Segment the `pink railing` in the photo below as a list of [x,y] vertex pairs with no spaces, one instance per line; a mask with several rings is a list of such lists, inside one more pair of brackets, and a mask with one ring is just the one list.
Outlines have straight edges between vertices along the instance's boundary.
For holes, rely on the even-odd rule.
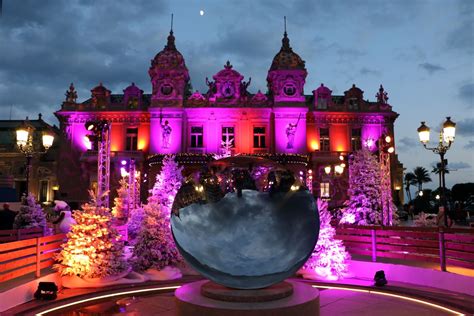
[[34,272],[36,278],[41,277],[41,269],[49,267],[54,264],[54,256],[60,249],[60,245],[64,243],[67,236],[63,234],[33,238],[1,244],[0,245],[0,283]]
[[43,228],[39,227],[37,228],[18,229],[6,230],[0,230],[0,243],[10,242],[14,241],[21,240],[38,237],[42,237],[44,233],[44,232]]

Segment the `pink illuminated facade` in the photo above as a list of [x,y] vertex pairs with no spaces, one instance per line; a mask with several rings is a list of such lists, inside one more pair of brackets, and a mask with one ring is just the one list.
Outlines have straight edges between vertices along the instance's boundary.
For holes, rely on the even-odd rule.
[[[267,75],[268,93],[250,91],[251,78],[246,78],[235,69],[229,61],[210,79],[206,77],[207,91],[189,91],[190,79],[184,58],[176,48],[174,35],[171,30],[165,48],[153,58],[148,72],[151,80],[152,94],[146,94],[133,83],[123,90],[123,94],[113,94],[102,83],[91,90],[91,98],[81,103],[77,103],[77,96],[72,84],[60,109],[56,112],[66,144],[62,161],[66,169],[75,166],[80,172],[77,183],[72,183],[66,178],[60,188],[63,199],[80,200],[86,198],[81,191],[95,182],[91,167],[94,161],[93,146],[86,138],[85,122],[94,119],[105,119],[111,122],[112,175],[111,184],[119,177],[118,161],[127,158],[135,158],[139,165],[149,177],[156,172],[153,165],[159,161],[162,154],[179,154],[193,157],[195,163],[206,160],[209,154],[220,153],[224,142],[231,143],[233,153],[268,155],[306,173],[308,168],[313,169],[315,194],[324,196],[328,192],[335,204],[346,199],[347,171],[340,174],[324,171],[326,167],[338,164],[340,154],[345,155],[364,146],[372,146],[375,152],[377,141],[383,134],[393,135],[394,122],[398,115],[387,102],[387,94],[381,85],[374,102],[365,101],[363,91],[354,85],[341,96],[334,96],[329,88],[322,84],[309,95],[304,94],[307,71],[304,60],[290,48],[289,39],[285,31],[280,51],[275,55]],[[396,155],[392,155],[392,181],[394,188],[401,184],[401,166],[398,162]]]

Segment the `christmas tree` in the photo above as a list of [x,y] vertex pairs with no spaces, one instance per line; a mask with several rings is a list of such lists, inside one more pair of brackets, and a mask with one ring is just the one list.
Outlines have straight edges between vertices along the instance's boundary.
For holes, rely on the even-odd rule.
[[34,228],[39,227],[43,228],[46,235],[48,231],[47,226],[46,216],[40,205],[37,203],[33,194],[29,193],[28,196],[22,196],[22,204],[18,213],[15,218],[14,225],[14,229]]
[[312,275],[316,274],[318,278],[329,280],[337,280],[343,278],[349,268],[347,262],[350,258],[350,256],[346,250],[341,240],[334,239],[336,232],[334,227],[331,226],[331,215],[328,209],[328,202],[318,199],[318,206],[320,221],[320,226],[319,237],[315,249],[308,260],[303,267],[304,274]]
[[160,270],[167,266],[175,264],[181,261],[181,260],[172,236],[169,221],[170,213],[163,210],[162,200],[157,196],[153,195],[148,198],[148,203],[143,207],[144,215],[133,252],[132,263],[134,270],[139,271],[144,271],[151,268]]
[[182,170],[174,160],[174,156],[165,156],[161,172],[157,175],[156,180],[147,204],[143,206],[144,216],[138,235],[133,253],[132,264],[135,270],[142,271],[152,268],[159,270],[169,265],[175,264],[181,261],[181,258],[172,237],[170,222],[171,209],[176,195],[183,181]]
[[380,224],[381,200],[380,165],[376,158],[367,148],[363,148],[352,155],[349,162],[349,187],[348,192],[350,197],[346,204],[346,208],[343,210],[343,214],[340,222],[345,223],[363,225],[369,225]]
[[216,160],[223,159],[221,158],[226,158],[232,156],[232,151],[234,139],[229,139],[221,142],[221,153],[215,154],[213,154],[213,158]]
[[175,197],[183,181],[182,171],[183,167],[180,167],[175,161],[173,155],[166,155],[163,160],[163,165],[160,173],[157,175],[155,183],[151,193],[157,198],[162,208],[162,212],[166,213],[168,222],[171,210],[172,205]]
[[112,209],[112,213],[116,218],[120,219],[124,219],[128,218],[129,208],[129,202],[131,198],[135,198],[129,196],[130,192],[129,191],[129,185],[124,176],[119,182],[119,187],[117,190],[118,196],[114,200],[114,206]]
[[73,216],[77,224],[72,226],[71,231],[67,234],[68,242],[62,245],[62,249],[56,258],[59,263],[54,266],[62,276],[77,276],[83,278],[102,278],[124,272],[127,268],[127,263],[123,256],[123,244],[119,242],[120,236],[111,223],[112,216],[108,208],[97,206],[95,199],[90,203],[83,204],[83,211],[75,211]]
[[133,242],[137,237],[144,218],[144,211],[142,206],[140,206],[136,208],[131,210],[129,220],[127,224],[128,226],[128,232],[129,242]]

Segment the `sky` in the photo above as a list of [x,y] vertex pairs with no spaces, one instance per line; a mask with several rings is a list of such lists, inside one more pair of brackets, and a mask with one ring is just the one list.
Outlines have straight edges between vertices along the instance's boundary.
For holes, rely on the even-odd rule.
[[[228,59],[246,79],[253,77],[249,92],[266,91],[266,75],[274,56],[280,48],[283,31],[283,16],[287,15],[287,29],[291,46],[306,62],[308,73],[304,93],[309,94],[323,82],[336,95],[341,95],[354,83],[364,91],[364,98],[374,101],[380,83],[384,86],[394,111],[400,114],[395,127],[395,136],[399,158],[408,171],[422,165],[430,170],[440,157],[422,148],[415,131],[423,120],[432,128],[432,141],[437,139],[436,133],[447,115],[457,124],[457,137],[447,156],[451,171],[446,180],[449,187],[458,182],[474,182],[474,1],[468,0],[344,0],[231,0],[198,1],[194,0],[69,0],[4,0],[0,19],[0,119],[21,119],[27,116],[34,119],[40,111],[47,122],[57,124],[53,112],[58,110],[70,83],[74,82],[81,102],[90,97],[90,90],[100,82],[114,93],[119,93],[133,81],[146,93],[150,93],[151,85],[147,71],[151,60],[164,46],[170,29],[170,14],[174,14],[174,31],[177,47],[185,58],[194,89],[205,91],[205,79],[220,71]],[[437,187],[437,175],[432,175],[433,183],[426,187]]]

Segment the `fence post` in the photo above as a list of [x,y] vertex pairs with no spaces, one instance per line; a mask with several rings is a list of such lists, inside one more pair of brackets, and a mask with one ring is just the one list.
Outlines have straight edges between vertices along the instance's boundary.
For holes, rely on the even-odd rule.
[[446,253],[444,235],[444,229],[441,227],[440,226],[438,234],[439,238],[439,249],[440,265],[441,271],[446,271]]
[[372,262],[376,262],[377,258],[376,249],[376,232],[374,228],[372,228],[371,231],[371,238],[372,258]]
[[41,262],[40,255],[40,238],[37,237],[36,240],[36,268],[35,277],[38,278],[39,278],[41,273],[40,268],[40,260]]

